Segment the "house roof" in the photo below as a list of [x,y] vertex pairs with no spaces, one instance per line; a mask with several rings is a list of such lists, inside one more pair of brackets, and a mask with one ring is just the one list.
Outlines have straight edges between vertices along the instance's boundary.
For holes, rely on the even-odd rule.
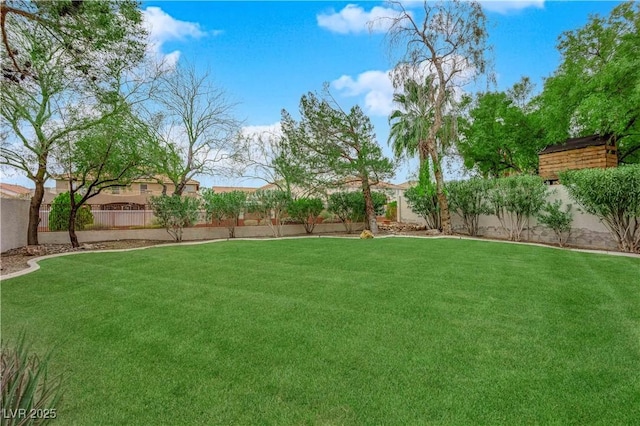
[[28,188],[24,187],[20,185],[5,183],[0,183],[0,194],[12,197],[16,197],[31,196],[32,190]]
[[[171,184],[173,183],[167,176],[156,175],[152,177],[143,177],[133,180],[132,184],[133,183],[156,183],[160,181],[165,184]],[[57,181],[61,180],[66,181],[69,179],[69,174],[59,175],[53,176],[53,179]],[[191,185],[195,185],[199,186],[200,182],[193,179],[187,180],[187,184]]]
[[552,145],[548,146],[538,154],[553,153],[594,146],[608,145],[609,144],[613,145],[612,135],[591,135],[577,138],[571,138],[560,144]]

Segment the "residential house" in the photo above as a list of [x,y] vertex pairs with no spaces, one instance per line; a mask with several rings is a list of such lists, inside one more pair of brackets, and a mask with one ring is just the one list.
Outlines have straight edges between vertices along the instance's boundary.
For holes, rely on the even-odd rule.
[[[120,187],[108,188],[104,190],[99,194],[91,198],[88,202],[92,210],[149,210],[148,201],[150,196],[157,196],[162,194],[164,189],[166,194],[170,195],[173,193],[175,186],[168,178],[160,176],[141,178],[134,180],[128,187]],[[69,181],[67,176],[57,176],[55,179],[56,184],[54,192],[45,193],[45,197],[43,205],[50,205],[53,199],[57,194],[68,191],[69,187]],[[197,196],[200,188],[200,183],[195,180],[189,180],[182,195],[193,196]]]
[[5,198],[11,198],[26,199],[31,198],[34,190],[16,184],[0,183],[0,197]]

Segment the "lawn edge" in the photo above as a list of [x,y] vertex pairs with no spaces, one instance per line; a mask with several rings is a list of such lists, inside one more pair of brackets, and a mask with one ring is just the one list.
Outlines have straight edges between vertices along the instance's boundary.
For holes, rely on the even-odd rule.
[[[297,236],[273,238],[246,238],[220,239],[178,242],[123,249],[90,250],[84,251],[77,251],[40,256],[27,261],[28,268],[8,274],[0,276],[0,281],[4,281],[34,272],[40,269],[39,261],[57,257],[88,253],[120,252],[124,252],[161,247],[196,245],[220,242],[241,241],[274,241],[294,239],[312,239],[323,238],[346,239],[360,239],[356,236],[326,236],[318,235],[312,236],[305,235],[301,236]],[[525,245],[545,248],[594,254],[602,254],[616,256],[636,258],[640,259],[640,254],[628,253],[615,251],[567,248],[529,242],[519,242],[478,238],[466,236],[454,235],[420,236],[416,235],[383,235],[375,238],[383,239],[388,238],[440,239],[449,239],[468,240],[495,243],[501,243]]]

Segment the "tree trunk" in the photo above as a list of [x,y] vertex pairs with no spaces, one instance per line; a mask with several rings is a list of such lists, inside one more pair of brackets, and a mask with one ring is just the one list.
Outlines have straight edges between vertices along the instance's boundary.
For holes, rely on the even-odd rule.
[[182,196],[182,194],[186,186],[186,182],[183,180],[176,185],[174,183],[175,187],[174,190],[173,195]]
[[[72,200],[71,205],[69,220],[69,225],[68,230],[71,244],[73,248],[79,248],[79,242],[75,231],[76,221],[77,214],[78,208]],[[71,194],[72,198],[75,194]]]
[[376,218],[375,209],[373,203],[370,186],[368,180],[364,179],[362,182],[363,193],[365,202],[366,218],[366,228],[370,230],[374,235],[378,235],[378,228]]
[[35,185],[35,189],[33,197],[31,199],[29,213],[29,219],[27,233],[27,245],[38,245],[38,228],[40,220],[39,217],[39,213],[44,195],[44,170],[39,170],[34,181]]
[[436,183],[436,192],[440,209],[440,218],[443,234],[448,235],[452,235],[452,229],[447,197],[444,191],[444,180],[437,152],[434,143],[429,151],[434,165],[434,172]]

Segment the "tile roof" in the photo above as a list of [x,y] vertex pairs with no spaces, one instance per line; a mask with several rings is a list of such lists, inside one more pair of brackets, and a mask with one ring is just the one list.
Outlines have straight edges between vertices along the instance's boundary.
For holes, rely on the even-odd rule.
[[20,185],[5,183],[0,183],[0,192],[6,195],[12,196],[15,194],[16,197],[31,195],[32,194],[32,190],[28,188],[24,187]]

